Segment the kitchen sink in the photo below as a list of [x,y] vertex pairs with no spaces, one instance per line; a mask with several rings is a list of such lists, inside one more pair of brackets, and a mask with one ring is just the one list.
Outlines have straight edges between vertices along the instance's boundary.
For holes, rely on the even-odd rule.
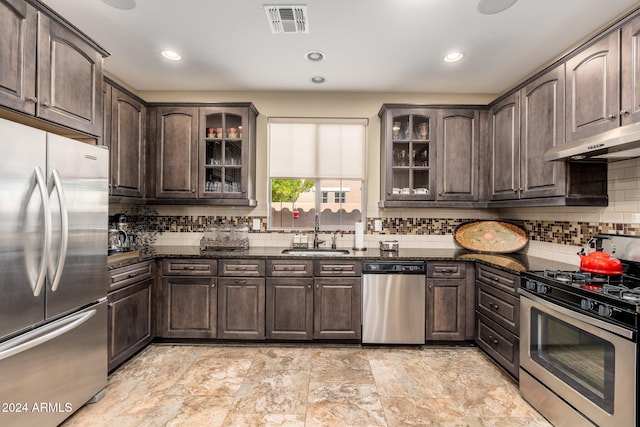
[[299,248],[289,248],[281,251],[282,254],[300,256],[335,256],[346,255],[350,253],[348,249],[328,249],[318,248],[314,249],[310,248],[309,249]]

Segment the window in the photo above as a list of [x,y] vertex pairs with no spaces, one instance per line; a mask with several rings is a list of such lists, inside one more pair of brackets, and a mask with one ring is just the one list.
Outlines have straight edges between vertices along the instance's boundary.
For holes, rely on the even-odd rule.
[[366,142],[366,119],[317,119],[271,118],[269,122],[269,211],[269,229],[299,229],[314,228],[316,213],[319,217],[321,226],[324,230],[355,229],[355,221],[362,220],[364,213]]

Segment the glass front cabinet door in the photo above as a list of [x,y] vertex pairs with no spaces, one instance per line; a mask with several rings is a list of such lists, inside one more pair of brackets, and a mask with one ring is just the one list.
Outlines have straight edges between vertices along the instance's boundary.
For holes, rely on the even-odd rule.
[[418,109],[388,108],[384,107],[380,112],[381,120],[381,205],[393,206],[395,201],[430,201],[436,199],[435,160],[435,134],[437,111],[428,109]]
[[247,107],[230,108],[220,107],[209,107],[200,109],[200,136],[199,171],[199,191],[198,198],[203,199],[218,199],[221,204],[255,206],[255,124],[257,112],[251,105]]

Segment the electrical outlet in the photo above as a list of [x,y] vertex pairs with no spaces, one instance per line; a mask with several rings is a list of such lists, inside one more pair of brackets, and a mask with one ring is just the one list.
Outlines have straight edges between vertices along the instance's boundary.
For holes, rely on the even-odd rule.
[[381,232],[382,230],[382,220],[378,220],[380,219],[374,221],[374,231],[377,232]]
[[252,230],[255,231],[259,231],[261,226],[261,220],[258,218],[254,218],[252,221]]

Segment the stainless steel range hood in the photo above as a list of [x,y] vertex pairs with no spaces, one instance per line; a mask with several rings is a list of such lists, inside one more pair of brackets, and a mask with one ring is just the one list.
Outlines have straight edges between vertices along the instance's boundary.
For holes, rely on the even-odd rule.
[[585,138],[572,142],[556,146],[546,152],[543,158],[547,161],[562,160],[603,159],[611,161],[640,157],[640,123],[636,123],[619,127],[602,133],[595,136]]

